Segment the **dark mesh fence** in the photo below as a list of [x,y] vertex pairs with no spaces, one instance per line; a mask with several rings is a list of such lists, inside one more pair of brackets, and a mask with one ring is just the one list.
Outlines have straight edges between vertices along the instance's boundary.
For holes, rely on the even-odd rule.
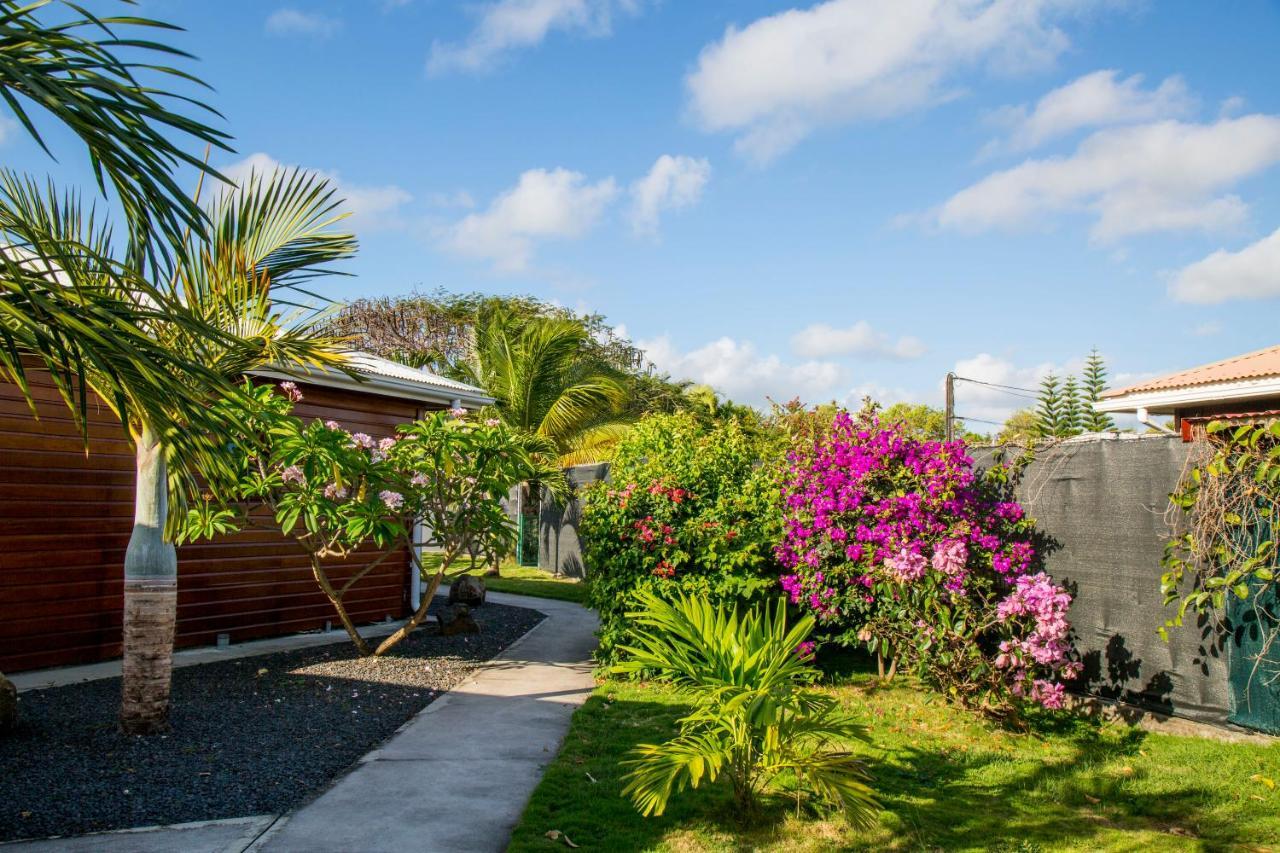
[[[1145,436],[1071,441],[1040,450],[1018,485],[1018,497],[1050,542],[1045,567],[1054,578],[1074,589],[1075,596],[1070,615],[1085,668],[1078,689],[1109,699],[1117,699],[1153,710],[1207,722],[1224,723],[1230,711],[1227,653],[1215,640],[1207,625],[1189,624],[1169,631],[1169,643],[1156,634],[1171,614],[1162,604],[1160,561],[1169,535],[1164,511],[1186,463],[1189,447],[1177,437]],[[973,448],[970,453],[980,465],[990,462],[991,448]]]

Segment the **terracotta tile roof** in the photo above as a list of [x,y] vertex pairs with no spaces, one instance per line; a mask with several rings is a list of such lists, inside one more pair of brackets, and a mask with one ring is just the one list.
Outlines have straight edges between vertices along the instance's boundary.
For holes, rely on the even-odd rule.
[[1280,345],[1277,345],[1186,370],[1162,376],[1123,388],[1109,390],[1103,393],[1102,398],[1113,398],[1133,394],[1261,378],[1280,375]]

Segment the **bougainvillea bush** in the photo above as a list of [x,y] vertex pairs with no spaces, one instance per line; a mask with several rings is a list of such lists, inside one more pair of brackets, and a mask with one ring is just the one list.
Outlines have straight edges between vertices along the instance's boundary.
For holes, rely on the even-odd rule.
[[766,462],[771,457],[781,458],[768,434],[747,432],[736,420],[706,424],[685,413],[647,417],[635,425],[616,450],[608,481],[590,485],[582,496],[583,513],[580,532],[591,583],[590,600],[601,616],[599,660],[614,662],[618,644],[630,641],[627,611],[636,609],[637,592],[651,590],[668,599],[678,592],[716,602],[750,601],[777,591],[778,566],[772,551],[780,532],[777,466]]
[[900,424],[882,424],[872,409],[855,415],[840,411],[825,428],[793,445],[783,477],[784,531],[776,555],[785,568],[781,583],[793,603],[813,613],[835,643],[863,646],[910,669],[961,703],[1000,716],[1014,715],[1026,701],[1057,709],[1064,701],[1063,680],[1077,675],[1066,614],[1072,597],[1037,567],[1034,526],[1018,503],[1004,499],[1010,469],[997,463],[980,477],[961,442],[924,441],[908,436]]

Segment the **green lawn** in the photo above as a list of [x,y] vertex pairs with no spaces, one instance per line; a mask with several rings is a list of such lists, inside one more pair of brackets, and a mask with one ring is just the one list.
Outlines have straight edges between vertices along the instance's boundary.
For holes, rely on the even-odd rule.
[[[484,576],[483,580],[487,589],[502,592],[576,602],[586,604],[587,585],[578,579],[556,576],[536,568],[518,566],[509,560],[500,566],[501,576]],[[423,562],[429,571],[433,571],[439,566],[439,555],[426,554]],[[483,575],[484,568],[467,569],[467,573]]]
[[774,800],[760,823],[743,828],[730,813],[726,788],[715,784],[676,798],[665,817],[643,819],[621,797],[619,760],[631,745],[670,737],[683,706],[666,687],[607,681],[577,713],[563,749],[536,790],[513,837],[512,851],[548,850],[565,845],[545,836],[557,829],[583,849],[688,851],[967,850],[1028,851],[1113,851],[1280,850],[1280,789],[1267,786],[1267,779],[1280,786],[1280,745],[1237,744],[1148,733],[1122,725],[1077,721],[1027,735],[1007,732],[953,707],[903,678],[879,688],[871,676],[857,673],[831,689],[864,718],[872,733],[872,747],[861,746],[885,809],[876,830],[859,835],[835,818],[808,813],[796,818],[793,801]]

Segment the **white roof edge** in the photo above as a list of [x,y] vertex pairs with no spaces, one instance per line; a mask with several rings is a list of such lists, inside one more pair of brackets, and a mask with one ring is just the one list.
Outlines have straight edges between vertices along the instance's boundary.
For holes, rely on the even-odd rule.
[[1131,412],[1143,408],[1154,414],[1172,414],[1176,408],[1201,403],[1235,402],[1280,395],[1280,377],[1273,376],[1254,379],[1212,383],[1135,393],[1101,400],[1094,404],[1094,409],[1103,412]]
[[[481,389],[441,378],[439,383],[432,382],[435,375],[405,367],[405,371],[423,373],[425,378],[417,379],[398,376],[389,376],[363,369],[357,364],[351,368],[363,379],[355,378],[345,371],[331,367],[300,366],[291,368],[267,367],[248,371],[252,375],[283,380],[295,380],[326,387],[375,393],[412,400],[450,405],[456,401],[466,408],[477,408],[494,403],[494,399]],[[366,358],[377,358],[364,353],[357,353]]]

